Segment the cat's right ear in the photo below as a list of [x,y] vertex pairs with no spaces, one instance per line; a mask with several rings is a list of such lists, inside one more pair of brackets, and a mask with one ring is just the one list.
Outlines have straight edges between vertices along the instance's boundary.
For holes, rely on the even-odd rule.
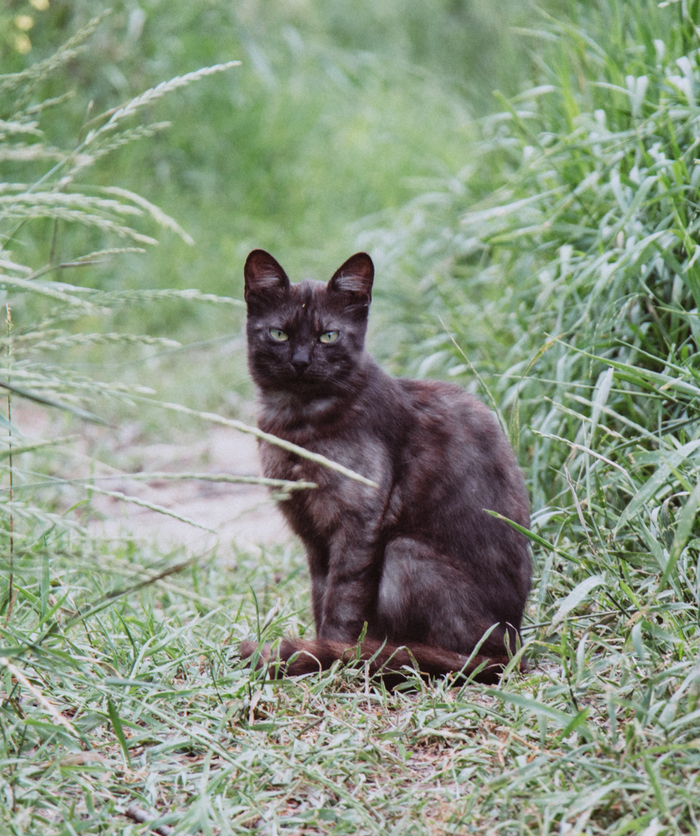
[[360,252],[350,257],[334,274],[328,285],[328,291],[352,294],[356,298],[364,299],[366,306],[371,302],[371,293],[374,275],[374,265],[368,253]]
[[244,270],[245,284],[245,299],[248,304],[274,297],[284,296],[289,292],[290,282],[286,273],[276,259],[264,250],[256,249],[249,254],[246,261]]

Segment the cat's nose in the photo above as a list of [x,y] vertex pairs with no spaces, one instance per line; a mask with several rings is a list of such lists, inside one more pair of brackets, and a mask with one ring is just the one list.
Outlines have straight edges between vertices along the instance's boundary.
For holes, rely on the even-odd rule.
[[297,373],[301,373],[306,370],[310,364],[310,358],[308,349],[304,348],[297,348],[292,355],[291,359],[291,363]]

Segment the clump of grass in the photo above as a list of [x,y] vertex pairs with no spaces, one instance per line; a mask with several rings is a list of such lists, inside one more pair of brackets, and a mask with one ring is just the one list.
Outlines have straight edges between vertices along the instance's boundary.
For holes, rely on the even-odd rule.
[[[0,158],[8,161],[8,181],[0,184],[0,287],[4,311],[1,386],[6,395],[0,467],[4,475],[0,521],[3,554],[0,563],[0,657],[3,802],[0,829],[71,833],[78,820],[94,811],[95,796],[89,775],[103,762],[93,730],[104,725],[130,765],[127,741],[128,721],[120,720],[121,695],[108,689],[101,694],[87,686],[116,674],[125,658],[111,626],[102,636],[115,656],[108,663],[92,633],[108,611],[116,613],[119,636],[133,636],[119,602],[157,584],[176,591],[197,608],[212,606],[206,597],[167,582],[192,562],[141,554],[130,542],[103,543],[88,536],[77,512],[99,488],[94,473],[86,480],[62,472],[76,436],[40,438],[25,433],[18,401],[108,426],[114,403],[132,403],[150,391],[117,380],[99,381],[76,372],[72,364],[61,362],[71,352],[101,348],[127,352],[132,348],[161,349],[178,345],[174,340],[145,335],[84,330],[83,326],[116,306],[170,299],[240,306],[238,301],[189,291],[109,291],[89,286],[93,267],[157,244],[151,229],[158,226],[192,244],[188,234],[171,218],[139,194],[113,186],[90,186],[82,181],[97,161],[125,144],[151,136],[165,125],[132,126],[135,115],[166,94],[238,63],[221,64],[171,79],[86,122],[76,145],[66,152],[48,143],[40,125],[46,109],[60,106],[66,97],[35,101],[42,80],[76,57],[101,20],[97,17],[54,55],[23,72],[0,77]],[[84,231],[61,246],[65,226]],[[102,798],[98,820],[109,819],[111,803]],[[88,772],[75,783],[69,773],[84,767]],[[56,252],[70,247],[70,258],[59,259]],[[79,704],[72,698],[80,691],[88,700]],[[67,768],[67,782],[58,776]],[[142,599],[133,611],[141,614]]]
[[[699,765],[690,743],[697,729],[700,528],[698,522],[698,266],[697,92],[700,81],[697,35],[699,3],[674,4],[603,2],[573,7],[568,19],[543,16],[540,27],[521,33],[537,44],[536,86],[503,103],[503,112],[485,121],[468,166],[441,188],[406,207],[395,226],[366,234],[363,244],[377,247],[380,262],[406,286],[405,275],[425,274],[402,312],[415,322],[417,304],[432,306],[406,358],[417,374],[447,374],[466,381],[499,408],[529,475],[533,505],[533,542],[539,574],[529,628],[530,652],[548,672],[554,662],[562,683],[546,685],[539,705],[509,696],[506,701],[544,722],[555,690],[569,697],[571,724],[588,712],[587,731],[568,755],[596,774],[602,786],[574,792],[577,781],[587,782],[572,766],[572,790],[534,803],[540,810],[499,827],[571,827],[593,832],[681,832],[696,826],[684,776]],[[548,786],[559,781],[537,756],[531,771]],[[513,801],[522,787],[524,809],[532,798],[513,771]],[[609,765],[606,779],[588,757]],[[652,713],[641,706],[645,697],[655,702]],[[651,793],[639,804],[647,779]]]
[[[698,759],[698,508],[695,250],[695,166],[696,3],[658,8],[602,2],[579,8],[578,20],[545,20],[539,32],[538,85],[484,125],[484,142],[471,148],[471,165],[442,189],[405,208],[400,227],[375,233],[373,251],[401,270],[403,310],[428,298],[458,347],[433,317],[411,359],[415,368],[466,377],[471,362],[504,416],[530,474],[534,503],[533,546],[538,572],[525,634],[534,669],[525,679],[511,672],[497,688],[455,688],[449,680],[388,693],[358,670],[340,669],[299,680],[272,682],[238,664],[237,641],[255,634],[269,641],[309,625],[308,590],[293,548],[240,556],[227,570],[205,555],[193,564],[145,551],[128,540],[104,548],[85,541],[71,520],[37,504],[16,502],[12,574],[16,599],[5,593],[2,620],[0,734],[0,830],[49,833],[124,832],[132,804],[180,832],[466,833],[685,833],[697,831]],[[20,341],[10,342],[11,369],[32,373],[12,383],[74,407],[102,412],[86,394],[91,382],[30,366]],[[109,297],[35,278],[47,306],[66,306],[58,326],[47,313],[40,331],[81,323],[86,301],[99,308]],[[123,225],[126,212],[96,201],[89,208]],[[405,279],[428,262],[425,281],[412,295]],[[50,341],[64,339],[64,331],[38,337],[40,358]],[[22,304],[11,303],[17,339]]]
[[176,221],[140,195],[117,186],[92,186],[84,179],[97,162],[124,145],[150,137],[167,126],[162,123],[134,125],[135,117],[170,92],[235,66],[237,62],[215,65],[162,83],[100,115],[88,116],[75,146],[64,151],[49,142],[40,126],[45,113],[64,104],[69,94],[41,100],[39,88],[66,63],[76,60],[105,15],[93,19],[53,55],[19,73],[0,76],[0,157],[7,162],[7,180],[0,185],[0,293],[6,324],[0,342],[4,362],[0,384],[8,400],[1,463],[9,481],[9,502],[2,504],[2,536],[9,544],[9,565],[2,567],[10,585],[0,595],[0,607],[9,619],[18,587],[13,585],[15,552],[33,551],[53,530],[68,530],[77,537],[82,529],[75,518],[62,519],[46,496],[68,482],[53,474],[37,484],[36,461],[28,458],[35,451],[49,446],[65,450],[63,440],[25,439],[20,421],[12,420],[12,397],[69,412],[87,421],[109,422],[95,412],[107,412],[148,390],[119,380],[99,381],[80,372],[67,360],[73,352],[118,349],[125,355],[134,350],[173,348],[180,344],[172,339],[140,334],[106,332],[94,324],[116,307],[153,300],[178,299],[240,305],[236,300],[203,295],[195,291],[106,291],[89,286],[96,266],[144,252],[144,248],[158,244],[152,233],[159,227],[191,244],[192,240]]

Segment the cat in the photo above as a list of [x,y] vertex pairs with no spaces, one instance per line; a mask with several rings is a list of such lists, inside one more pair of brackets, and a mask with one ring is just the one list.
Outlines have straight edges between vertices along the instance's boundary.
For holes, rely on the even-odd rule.
[[258,445],[265,477],[316,482],[318,488],[295,492],[278,506],[307,550],[316,640],[284,639],[275,651],[248,640],[240,646],[244,659],[259,651],[259,663],[274,661],[285,675],[295,675],[330,667],[337,659],[369,661],[372,674],[417,666],[422,676],[455,673],[494,683],[519,645],[521,621],[531,582],[531,566],[525,534],[485,511],[491,509],[525,528],[529,525],[529,504],[523,478],[510,447],[490,409],[458,387],[444,382],[392,378],[366,353],[364,344],[374,276],[373,261],[365,252],[349,257],[327,284],[309,279],[293,285],[278,261],[260,249],[250,252],[244,268],[249,370],[258,391],[258,427],[339,463],[377,483],[373,488],[263,441]]

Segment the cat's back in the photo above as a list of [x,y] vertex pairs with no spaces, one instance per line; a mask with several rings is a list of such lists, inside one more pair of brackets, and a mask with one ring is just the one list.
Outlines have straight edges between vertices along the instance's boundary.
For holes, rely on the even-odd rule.
[[456,511],[465,504],[486,507],[499,512],[525,526],[529,525],[529,504],[523,478],[510,445],[493,412],[482,402],[456,385],[439,381],[399,379],[397,383],[403,395],[404,408],[408,410],[409,427],[403,452],[405,489],[414,495],[414,501],[429,506],[451,507]]
[[412,416],[423,429],[444,436],[447,441],[453,437],[461,442],[467,442],[480,448],[505,447],[510,448],[494,414],[482,401],[456,385],[441,381],[400,378],[395,381],[403,394]]
[[494,415],[480,400],[455,384],[434,380],[418,380],[407,378],[398,378],[396,382],[416,418],[421,422],[432,428],[442,427],[464,432],[480,433],[494,431],[502,435]]

